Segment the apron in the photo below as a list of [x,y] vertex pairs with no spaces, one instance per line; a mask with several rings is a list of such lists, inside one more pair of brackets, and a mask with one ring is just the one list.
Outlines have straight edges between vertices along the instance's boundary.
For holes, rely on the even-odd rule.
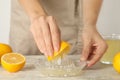
[[[77,50],[77,46],[78,32],[81,31],[80,16],[80,0],[40,0],[41,4],[45,10],[48,14],[54,16],[58,24],[61,31],[61,36],[62,40],[69,42],[71,45],[71,49],[70,54],[75,54]],[[10,34],[9,41],[12,48],[14,52],[17,52],[23,54],[41,54],[41,53],[37,47],[37,46],[30,31],[30,22],[29,18],[25,12],[23,8],[19,3],[18,0],[11,0],[12,5],[11,14],[11,21]]]

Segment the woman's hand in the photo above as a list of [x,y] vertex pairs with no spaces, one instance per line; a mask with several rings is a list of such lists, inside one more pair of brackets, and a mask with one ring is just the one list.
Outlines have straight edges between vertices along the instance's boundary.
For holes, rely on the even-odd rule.
[[55,19],[53,18],[55,17],[49,16],[43,16],[39,17],[31,21],[31,25],[30,29],[33,35],[35,41],[40,51],[46,55],[47,56],[52,56],[54,51],[58,51],[60,47],[60,42],[61,40],[60,35],[60,31]]
[[82,53],[81,60],[85,60],[88,61],[88,65],[87,66],[89,67],[95,64],[102,56],[105,52],[107,48],[107,45],[105,41],[100,35],[96,29],[96,27],[85,27],[87,28],[83,28],[82,36],[83,44],[83,49]]

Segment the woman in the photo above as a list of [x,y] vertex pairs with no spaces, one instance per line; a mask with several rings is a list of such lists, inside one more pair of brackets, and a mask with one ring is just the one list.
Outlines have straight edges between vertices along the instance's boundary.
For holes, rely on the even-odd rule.
[[[60,43],[62,39],[63,40],[68,41],[72,46],[72,48],[69,54],[76,53],[77,45],[76,47],[77,42],[77,38],[81,35],[78,35],[78,31],[79,31],[82,29],[79,27],[82,27],[80,21],[81,15],[80,17],[81,10],[80,5],[82,1],[80,0],[12,0],[12,13],[11,22],[10,39],[10,43],[13,48],[14,51],[19,52],[25,54],[37,54],[42,53],[47,56],[52,56],[54,51],[58,51],[60,47]],[[83,22],[84,26],[83,27],[81,32],[82,36],[81,40],[83,41],[83,47],[82,51],[81,60],[85,60],[89,61],[88,66],[89,67],[96,63],[102,56],[106,50],[107,46],[105,42],[98,32],[96,28],[96,24],[98,16],[102,2],[102,0],[83,0]]]

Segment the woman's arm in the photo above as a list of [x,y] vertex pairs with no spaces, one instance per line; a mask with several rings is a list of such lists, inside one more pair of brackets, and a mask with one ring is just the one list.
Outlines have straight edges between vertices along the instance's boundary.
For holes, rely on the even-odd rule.
[[82,34],[83,44],[83,48],[81,60],[87,60],[88,62],[88,67],[89,67],[96,63],[102,56],[105,52],[107,48],[107,44],[106,43],[99,33],[98,32],[96,28],[96,25],[98,17],[102,2],[102,0],[83,0],[83,21],[84,25]]
[[103,0],[83,0],[83,17],[84,21],[83,21],[84,23],[84,27],[88,27],[90,25],[94,26],[93,25],[95,26],[97,21],[100,10]]
[[44,10],[39,1],[40,0],[19,0],[19,1],[29,16],[32,21],[34,19],[41,16],[45,16],[46,14]]
[[19,0],[21,4],[26,11],[31,20],[31,24],[30,29],[33,35],[35,41],[40,51],[46,55],[47,56],[52,56],[53,54],[53,52],[58,51],[60,47],[61,38],[60,37],[60,31],[58,25],[57,26],[56,21],[53,16],[48,16],[45,12],[39,1],[40,0]]

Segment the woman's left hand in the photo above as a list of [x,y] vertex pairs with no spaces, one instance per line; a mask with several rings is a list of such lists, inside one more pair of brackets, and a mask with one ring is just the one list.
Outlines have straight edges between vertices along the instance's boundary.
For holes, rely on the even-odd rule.
[[99,60],[103,55],[105,52],[107,48],[107,45],[105,41],[98,32],[96,28],[96,26],[92,27],[88,26],[89,27],[83,28],[82,36],[83,46],[82,54],[81,59],[81,60],[85,60],[88,61],[88,65],[86,66],[90,67],[96,63],[98,60],[99,62]]

